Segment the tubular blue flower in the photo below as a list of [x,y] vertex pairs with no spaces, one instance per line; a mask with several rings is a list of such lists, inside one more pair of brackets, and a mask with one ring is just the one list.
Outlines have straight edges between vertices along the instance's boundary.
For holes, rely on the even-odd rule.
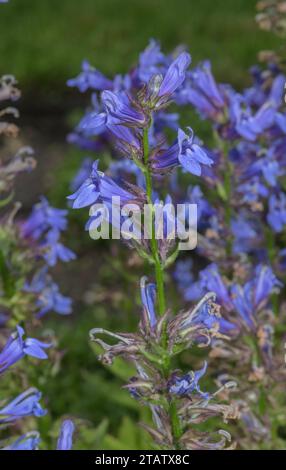
[[217,310],[217,304],[214,308],[214,301],[216,297],[215,293],[209,292],[203,297],[195,308],[195,309],[190,311],[190,315],[184,320],[183,328],[187,328],[191,326],[198,326],[208,329],[206,330],[218,329],[221,333],[226,334],[230,332],[234,332],[237,328],[237,326],[221,317]]
[[171,394],[174,394],[180,396],[187,396],[193,394],[191,393],[196,393],[200,395],[204,399],[209,399],[211,394],[202,392],[199,385],[199,381],[205,373],[207,368],[207,364],[206,360],[203,366],[200,370],[194,372],[192,371],[185,375],[179,378],[177,377],[173,379],[173,384],[171,385],[169,390]]
[[67,210],[63,210],[54,208],[50,206],[45,197],[41,197],[41,201],[33,207],[31,215],[23,225],[22,229],[23,235],[27,237],[31,237],[34,239],[39,239],[48,229],[52,228],[61,231],[65,230],[67,225],[66,214],[67,216]]
[[255,141],[262,133],[273,125],[275,121],[276,109],[269,103],[265,103],[253,116],[250,108],[246,104],[243,96],[232,92],[230,100],[230,117],[231,123],[234,127],[238,135],[250,141]]
[[232,301],[235,309],[242,319],[247,326],[249,328],[253,330],[256,326],[255,316],[254,318],[255,313],[252,299],[253,285],[249,282],[243,287],[236,284],[231,287]]
[[162,98],[167,99],[182,85],[184,81],[186,76],[186,72],[191,62],[191,55],[183,51],[171,64],[166,72],[162,82],[158,91],[158,97],[162,99]]
[[192,130],[189,126],[188,130],[190,134],[189,136],[181,129],[178,130],[178,140],[170,147],[165,151],[161,151],[154,156],[152,163],[153,170],[160,171],[168,170],[174,166],[180,164],[184,170],[194,175],[201,176],[202,170],[200,165],[205,165],[209,166],[213,164],[213,160],[209,157],[204,149],[197,143]]
[[42,408],[39,402],[41,398],[42,394],[35,388],[31,388],[21,394],[11,402],[1,409],[0,410],[0,423],[7,423],[15,421],[23,417],[28,416],[32,416],[40,417],[45,415],[48,412]]
[[84,60],[82,63],[82,71],[76,78],[67,80],[67,85],[71,87],[77,87],[80,92],[84,92],[90,89],[102,91],[101,90],[113,89],[113,82],[105,77],[103,74],[90,65],[88,61]]
[[34,357],[40,359],[47,359],[47,355],[44,350],[45,349],[51,347],[51,344],[47,344],[33,338],[27,338],[23,341],[23,337],[25,333],[23,328],[18,325],[16,331],[12,333],[5,346],[0,354],[0,373],[2,373],[25,356],[25,355]]
[[72,300],[69,298],[64,296],[60,293],[58,285],[54,283],[51,277],[47,272],[47,268],[45,267],[36,273],[29,285],[28,282],[25,286],[25,291],[30,292],[36,295],[36,306],[38,309],[37,317],[41,317],[50,311],[53,311],[59,314],[66,315],[71,313],[72,304]]
[[147,279],[148,278],[145,277],[141,278],[140,286],[141,288],[141,299],[143,307],[148,317],[151,328],[155,327],[157,322],[157,319],[155,310],[156,292],[156,288],[155,284],[147,283]]
[[99,186],[98,182],[99,182],[100,173],[98,171],[98,160],[92,164],[92,170],[90,175],[77,190],[76,192],[66,198],[74,202],[72,208],[76,209],[86,207],[91,205],[95,203],[98,199],[100,195]]
[[275,288],[279,288],[283,286],[283,285],[277,278],[274,274],[271,268],[268,266],[258,265],[255,271],[255,278],[253,282],[255,287],[254,288],[254,305],[257,310],[266,301],[267,301],[272,293],[273,293]]
[[256,325],[256,321],[255,317],[257,312],[268,302],[272,293],[278,288],[282,286],[282,284],[276,277],[270,267],[266,266],[260,265],[255,270],[254,279],[248,282],[242,288],[240,285],[234,284],[231,289],[232,296],[232,300],[234,307],[245,323],[250,329],[255,329]]
[[201,285],[205,292],[212,291],[216,293],[218,301],[228,310],[232,310],[233,307],[231,299],[228,292],[228,289],[223,280],[219,272],[218,266],[214,263],[213,263],[200,272],[200,279]]
[[80,167],[76,174],[71,183],[70,188],[72,191],[76,191],[84,182],[89,176],[92,170],[93,160],[92,158],[88,157],[86,157],[82,162]]
[[107,121],[107,117],[106,112],[102,111],[94,110],[95,111],[88,112],[81,120],[76,129],[77,131],[81,133],[86,137],[96,136],[104,133],[107,129],[106,125]]
[[153,39],[151,39],[148,45],[144,51],[140,54],[139,59],[139,64],[137,70],[137,74],[140,81],[146,83],[150,80],[153,75],[158,74],[162,72],[162,68],[165,69],[167,62],[165,55],[161,52],[160,45],[158,42]]
[[196,143],[194,138],[194,134],[191,128],[188,128],[190,135],[188,136],[185,132],[180,129],[178,131],[178,138],[179,154],[178,159],[183,168],[187,171],[197,176],[201,176],[201,165],[205,165],[209,166],[213,164],[213,160],[207,156],[206,152]]
[[139,197],[122,188],[109,177],[98,170],[98,161],[94,161],[93,167],[91,175],[74,194],[68,196],[68,199],[73,201],[73,208],[77,209],[80,208],[90,206],[96,202],[100,201],[108,204],[112,202],[112,197],[119,197],[122,205],[125,203],[136,202]]
[[38,433],[33,431],[23,435],[19,438],[13,443],[2,449],[3,450],[36,450],[38,447],[40,442],[40,438]]
[[[135,122],[137,118],[140,122],[144,117],[142,114],[133,109],[127,104],[128,99],[126,94],[125,102],[120,96],[110,92],[104,92],[102,95],[102,103],[105,110],[101,111],[97,109],[86,114],[77,127],[77,131],[85,136],[85,137],[96,136],[107,131],[111,132],[120,141],[118,144],[123,151],[129,153],[133,150],[138,152],[140,149],[140,144],[138,139],[135,134],[127,125],[130,121]],[[126,119],[123,122],[122,119]]]
[[47,234],[44,242],[42,246],[44,250],[44,254],[43,256],[49,266],[55,266],[59,258],[62,262],[68,262],[76,258],[76,254],[59,242],[60,232],[56,229],[51,229]]
[[267,217],[267,222],[276,233],[280,233],[283,229],[286,224],[286,195],[281,192],[277,194],[272,194],[269,199],[269,207]]
[[73,439],[73,435],[75,428],[73,422],[69,419],[65,420],[64,420],[61,426],[60,432],[57,444],[57,450],[70,450],[72,449]]
[[180,94],[179,98],[179,102],[190,103],[196,108],[203,118],[209,118],[217,121],[222,119],[224,111],[226,107],[226,100],[221,86],[217,85],[212,74],[210,62],[206,61],[201,64],[192,72],[190,74],[188,82]]
[[146,123],[146,118],[143,112],[140,111],[131,106],[130,100],[127,94],[116,94],[110,91],[104,91],[102,94],[102,102],[104,106],[107,113],[107,125],[110,117],[112,117],[113,123],[115,125],[128,125],[136,127],[144,126]]

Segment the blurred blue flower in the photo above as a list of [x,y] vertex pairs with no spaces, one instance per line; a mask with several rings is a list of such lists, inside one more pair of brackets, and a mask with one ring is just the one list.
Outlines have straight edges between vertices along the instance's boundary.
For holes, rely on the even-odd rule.
[[39,434],[36,432],[30,432],[28,433],[23,435],[17,439],[17,440],[6,447],[5,447],[1,450],[21,450],[19,451],[28,450],[35,450],[38,448],[40,441]]
[[66,315],[71,313],[72,304],[72,300],[69,298],[64,296],[60,293],[58,285],[54,283],[51,277],[47,272],[47,268],[45,266],[35,274],[30,284],[26,283],[25,287],[25,291],[30,292],[36,295],[36,307],[38,308],[38,312],[37,316],[41,317],[51,310],[59,314]]
[[282,232],[283,229],[286,224],[286,195],[281,192],[277,194],[272,194],[269,199],[269,207],[268,211],[267,218],[268,223],[274,231],[274,232],[278,233]]
[[[191,57],[187,52],[182,52],[171,64],[167,70],[165,75],[159,88],[157,96],[162,99],[169,98],[183,83],[186,77],[186,71],[189,66],[191,62]],[[159,102],[161,103],[161,99]]]
[[23,337],[25,333],[23,328],[18,325],[16,331],[12,333],[3,349],[0,354],[0,373],[2,373],[25,356],[26,355],[34,357],[40,359],[45,359],[48,357],[44,350],[44,349],[49,348],[52,344],[47,344],[33,338],[27,338],[23,341]]
[[73,439],[73,435],[75,428],[73,422],[69,419],[65,420],[64,420],[61,426],[60,432],[57,444],[57,450],[70,450],[72,449]]
[[189,79],[186,85],[179,95],[179,105],[182,101],[182,104],[191,103],[197,110],[203,118],[209,118],[215,120],[213,121],[221,120],[226,106],[226,101],[222,87],[217,84],[212,74],[210,62],[206,61],[201,64],[193,71],[189,74]]
[[73,79],[69,79],[67,82],[68,86],[73,87],[77,87],[80,92],[84,92],[89,89],[98,90],[105,90],[113,88],[113,82],[105,77],[103,74],[90,65],[88,61],[84,60],[82,63],[82,71],[77,77]]
[[44,250],[44,254],[43,256],[49,266],[55,266],[58,260],[58,259],[64,262],[68,262],[76,258],[76,254],[59,242],[60,237],[60,233],[57,229],[53,229],[48,232],[42,245],[42,247]]
[[112,203],[112,197],[120,197],[120,199],[122,204],[134,201],[134,194],[122,188],[109,177],[98,170],[98,161],[95,161],[93,165],[92,171],[90,176],[74,194],[68,196],[68,199],[73,201],[73,208],[77,209],[91,205],[98,201],[108,203]]
[[203,399],[209,399],[211,394],[202,392],[199,385],[199,381],[205,373],[207,368],[207,364],[206,360],[203,366],[200,370],[194,372],[192,371],[185,375],[181,377],[177,377],[173,378],[173,384],[171,385],[169,390],[171,394],[174,394],[180,396],[185,396],[190,395],[195,392],[199,394]]
[[92,170],[93,159],[91,157],[88,157],[84,158],[79,169],[73,179],[70,186],[71,191],[76,191],[84,182],[89,176]]
[[102,102],[105,108],[107,115],[107,127],[110,117],[114,125],[131,125],[139,127],[146,124],[146,118],[142,111],[136,109],[132,106],[129,98],[127,94],[116,94],[110,91],[104,91],[102,94]]
[[42,197],[41,198],[40,202],[34,206],[32,212],[30,216],[23,225],[22,230],[25,237],[31,237],[35,239],[39,239],[48,229],[52,228],[61,231],[65,230],[67,226],[67,210],[57,209],[50,206],[46,198]]
[[156,288],[155,284],[147,283],[147,279],[148,278],[145,277],[141,278],[140,286],[141,288],[141,301],[144,309],[147,315],[149,320],[150,326],[152,328],[156,326],[157,320],[155,308],[156,296]]
[[0,410],[0,423],[9,423],[26,416],[32,416],[40,417],[45,415],[48,412],[42,408],[39,402],[41,398],[42,394],[35,388],[31,388],[21,394],[16,398],[1,409]]
[[213,161],[207,154],[206,150],[198,143],[194,136],[192,129],[188,127],[189,135],[188,135],[181,129],[178,130],[178,138],[174,144],[166,150],[158,152],[153,159],[152,165],[155,170],[166,170],[180,164],[184,170],[197,176],[201,176],[201,165],[205,165],[209,166],[212,165]]

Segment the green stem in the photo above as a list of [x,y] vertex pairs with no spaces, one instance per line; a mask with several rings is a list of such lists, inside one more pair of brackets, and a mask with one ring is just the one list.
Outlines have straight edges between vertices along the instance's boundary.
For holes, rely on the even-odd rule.
[[[165,313],[166,309],[164,282],[164,267],[161,262],[159,252],[155,229],[154,210],[152,199],[152,175],[149,166],[149,152],[148,129],[145,129],[143,135],[144,166],[145,164],[144,173],[145,177],[147,202],[152,208],[151,220],[149,229],[151,233],[151,242],[150,240],[152,256],[155,266],[155,272],[158,300],[158,311],[161,316]],[[168,409],[175,451],[180,448],[179,441],[182,435],[182,430],[177,408],[176,400],[172,398],[169,402]],[[163,367],[163,374],[166,380],[169,377],[171,369],[170,359],[168,358]],[[163,331],[163,336],[162,347],[164,347],[168,357],[167,345],[167,334],[166,327]]]
[[154,213],[152,199],[152,177],[151,172],[148,165],[149,155],[148,129],[145,129],[143,136],[143,148],[144,152],[145,176],[146,188],[147,202],[151,205],[152,209],[151,219],[150,223],[151,241],[150,240],[152,256],[154,261],[155,267],[155,273],[157,289],[158,297],[158,309],[161,316],[165,313],[166,307],[164,285],[164,268],[161,263],[158,246],[155,230],[155,226]]

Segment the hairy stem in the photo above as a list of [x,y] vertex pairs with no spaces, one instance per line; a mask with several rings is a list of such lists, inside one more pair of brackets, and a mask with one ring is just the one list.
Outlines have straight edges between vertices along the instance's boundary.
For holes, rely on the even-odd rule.
[[[158,309],[161,316],[166,312],[164,281],[164,268],[162,265],[160,258],[158,245],[156,237],[155,228],[154,211],[152,199],[152,175],[149,166],[149,152],[148,129],[145,129],[143,136],[143,145],[144,155],[146,191],[148,205],[149,203],[152,208],[152,213],[149,230],[151,231],[151,250],[155,268],[155,273],[158,298]],[[180,449],[179,440],[182,434],[180,419],[178,413],[176,401],[172,398],[169,402],[169,407],[168,411],[170,419],[171,428],[172,432],[174,449]],[[170,375],[171,366],[169,359],[165,365],[164,372],[165,379]],[[165,331],[163,335],[163,347],[167,348],[167,336]]]

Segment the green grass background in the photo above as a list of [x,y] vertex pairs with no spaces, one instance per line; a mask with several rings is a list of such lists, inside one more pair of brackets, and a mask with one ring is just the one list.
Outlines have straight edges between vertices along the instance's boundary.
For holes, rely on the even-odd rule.
[[182,43],[188,46],[195,62],[204,58],[211,58],[218,79],[239,85],[246,80],[245,71],[256,59],[258,49],[270,49],[276,42],[274,37],[258,30],[254,22],[255,0],[89,0],[10,0],[9,4],[1,5],[0,18],[0,45],[1,69],[17,75],[23,89],[36,86],[48,88],[53,84],[61,91],[65,85],[66,79],[76,74],[83,57],[87,58],[108,74],[123,72],[135,61],[138,54],[146,45],[150,37],[158,38],[166,51]]

